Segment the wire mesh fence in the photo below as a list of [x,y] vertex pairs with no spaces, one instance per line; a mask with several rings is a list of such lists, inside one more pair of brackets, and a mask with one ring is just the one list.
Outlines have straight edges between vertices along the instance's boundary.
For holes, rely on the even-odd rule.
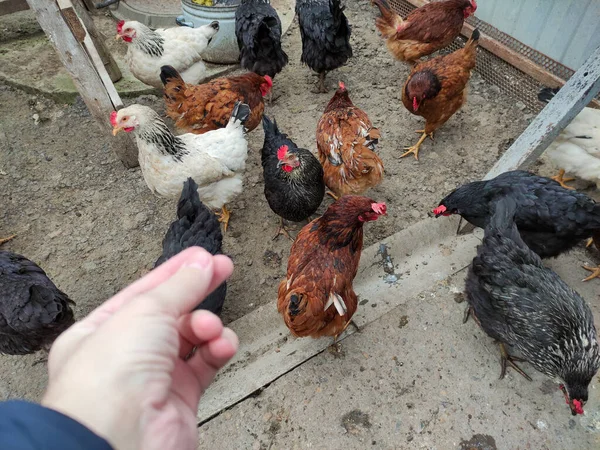
[[[538,112],[545,106],[537,98],[537,94],[543,85],[534,78],[487,50],[480,47],[478,52],[477,63],[475,70],[488,82],[497,86],[506,94],[513,98],[522,102],[532,111]],[[548,72],[566,81],[573,75],[574,71],[569,68],[502,32],[488,23],[471,16],[467,22],[484,34],[523,56]],[[389,0],[391,8],[404,18],[416,7],[405,0]],[[453,44],[440,52],[444,54],[452,52],[464,46],[466,40],[460,35]]]

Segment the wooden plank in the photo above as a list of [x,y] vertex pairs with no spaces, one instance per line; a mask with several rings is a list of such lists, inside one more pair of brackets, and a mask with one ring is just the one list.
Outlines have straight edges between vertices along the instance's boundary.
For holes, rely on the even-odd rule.
[[0,16],[1,16],[29,9],[29,7],[26,0],[0,0]]
[[[71,4],[82,22],[83,26],[92,41],[84,44],[86,49],[96,64],[97,69],[103,67],[112,82],[116,82],[122,78],[121,72],[117,64],[111,55],[105,44],[106,38],[96,27],[85,6],[81,0],[70,0],[66,2]],[[102,75],[99,69],[99,73]]]
[[[104,45],[103,39],[98,38],[99,34],[93,21],[88,14],[84,6],[76,0],[57,0],[58,5],[61,9],[64,16],[68,18],[66,12],[73,11],[75,18],[68,21],[70,26],[78,40],[82,43],[95,66],[115,108],[120,108],[123,104],[113,84],[122,77],[121,72],[117,65]],[[83,29],[83,39],[79,39],[77,28]],[[75,25],[72,20],[77,22]]]
[[[413,300],[422,292],[463,269],[472,261],[476,246],[480,243],[482,232],[458,237],[454,236],[458,220],[454,217],[443,221],[431,218],[413,225],[363,250],[357,276],[354,282],[355,291],[361,299],[371,299],[370,307],[360,306],[352,319],[361,328],[388,314],[399,306]],[[333,339],[324,337],[319,339],[291,337],[274,303],[276,292],[274,292],[273,303],[264,305],[228,325],[239,336],[240,346],[236,355],[224,369],[218,373],[216,379],[206,390],[199,405],[197,419],[199,424],[206,422],[223,410],[232,406],[321,352],[331,345]],[[351,325],[342,336],[340,341],[357,331]],[[387,256],[381,253],[383,243]],[[389,273],[391,265],[393,274]]]
[[53,45],[60,59],[72,78],[74,83],[90,112],[110,141],[114,151],[126,167],[134,167],[138,165],[137,148],[129,136],[115,137],[110,136],[112,128],[109,118],[111,113],[115,108],[97,71],[84,49],[79,43],[71,31],[55,1],[43,0],[27,0],[30,7],[35,13],[39,23]]
[[583,65],[568,81],[532,122],[487,174],[484,179],[490,179],[504,172],[526,167],[538,159],[545,150],[582,109],[600,92],[600,46],[588,59]]

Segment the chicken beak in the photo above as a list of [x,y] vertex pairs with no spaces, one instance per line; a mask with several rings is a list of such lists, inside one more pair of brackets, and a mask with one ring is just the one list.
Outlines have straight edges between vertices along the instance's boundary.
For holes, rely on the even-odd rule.
[[112,132],[113,136],[115,136],[119,133],[118,132],[122,130],[122,127],[116,127],[114,128],[113,128]]
[[123,37],[122,35],[118,34],[115,36],[115,40],[118,41],[122,39]]

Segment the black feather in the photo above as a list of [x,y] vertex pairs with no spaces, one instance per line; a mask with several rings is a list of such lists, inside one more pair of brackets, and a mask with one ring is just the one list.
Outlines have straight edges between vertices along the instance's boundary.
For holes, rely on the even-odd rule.
[[321,73],[333,70],[345,64],[352,55],[352,49],[350,45],[351,28],[343,11],[340,0],[296,0],[296,13],[298,17],[302,42],[302,51],[301,62],[307,64],[314,72]]
[[75,322],[72,307],[75,303],[69,299],[67,295],[58,289],[41,268],[33,262],[22,256],[8,251],[0,251],[0,353],[15,355],[30,354],[48,346],[66,329]]
[[600,352],[592,313],[585,301],[554,272],[544,266],[539,256],[530,250],[520,237],[514,219],[519,213],[519,202],[513,197],[507,196],[500,199],[495,205],[495,213],[485,230],[484,238],[468,271],[466,283],[466,296],[475,316],[483,329],[490,337],[516,348],[522,356],[538,370],[552,378],[561,378],[565,383],[571,399],[587,401],[587,387],[600,366]]
[[[286,134],[280,132],[276,123],[263,115],[263,126],[265,137],[261,155],[265,188],[265,196],[273,212],[287,220],[298,222],[306,219],[316,212],[322,201],[325,191],[325,187],[323,179],[324,174],[322,166],[315,156],[308,149],[298,148],[294,142],[288,138]],[[278,166],[279,161],[277,155],[278,149],[284,145],[288,146],[289,152],[296,153],[301,165],[288,173]]]
[[[199,187],[191,177],[184,184],[177,208],[177,219],[170,226],[163,240],[163,253],[155,263],[156,267],[187,248],[199,245],[213,255],[222,254],[222,235],[220,225],[215,214],[201,202],[197,191]],[[196,309],[205,309],[220,316],[225,299],[227,288],[226,281],[209,295]]]
[[280,19],[276,11],[270,4],[268,0],[243,0],[236,11],[236,18],[235,31],[241,58],[240,62],[242,67],[261,76],[268,75],[272,78],[283,69],[288,62],[288,57],[281,47],[282,28]]
[[502,174],[491,180],[474,182],[463,185],[444,198],[439,204],[446,207],[447,212],[459,214],[476,227],[485,228],[494,210],[494,203],[504,196],[509,196],[518,204],[515,220],[523,241],[535,252],[542,257],[554,257],[570,249],[582,240],[591,237],[600,231],[600,205],[583,193],[563,188],[557,182],[545,177],[538,176],[525,171],[511,171]]

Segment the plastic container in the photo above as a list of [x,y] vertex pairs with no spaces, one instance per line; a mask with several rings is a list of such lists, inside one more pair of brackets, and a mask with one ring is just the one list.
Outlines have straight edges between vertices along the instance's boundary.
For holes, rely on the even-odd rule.
[[203,54],[203,60],[213,63],[226,64],[238,63],[239,59],[239,51],[235,33],[235,12],[240,3],[225,5],[217,4],[211,7],[203,6],[194,3],[190,0],[181,0],[182,10],[183,14],[177,18],[177,23],[187,26],[196,27],[209,24],[214,21],[219,21],[219,31],[215,36],[207,49]]

